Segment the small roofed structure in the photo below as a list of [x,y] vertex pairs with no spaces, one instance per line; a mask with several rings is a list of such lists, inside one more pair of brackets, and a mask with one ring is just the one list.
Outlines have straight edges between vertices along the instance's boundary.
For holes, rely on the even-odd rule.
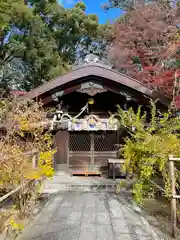
[[163,111],[166,110],[170,102],[169,98],[154,90],[149,88],[138,81],[128,76],[118,72],[99,62],[93,60],[93,62],[87,62],[68,73],[42,85],[27,93],[23,98],[31,99],[35,99],[42,102],[44,107],[53,108],[57,110],[50,117],[53,123],[51,126],[54,133],[54,140],[57,148],[57,152],[55,156],[55,163],[56,169],[60,169],[65,166],[73,172],[95,172],[101,174],[107,172],[107,159],[117,158],[119,149],[117,148],[123,141],[126,134],[123,129],[118,129],[117,121],[112,120],[108,112],[115,113],[119,104],[124,109],[132,108],[136,110],[140,104],[143,110],[148,110],[150,105],[150,99],[158,100],[157,107]]

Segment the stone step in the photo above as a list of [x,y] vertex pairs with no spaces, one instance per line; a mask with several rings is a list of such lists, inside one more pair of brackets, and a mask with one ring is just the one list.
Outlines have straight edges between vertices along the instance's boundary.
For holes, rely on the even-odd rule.
[[55,175],[55,176],[49,179],[46,179],[44,182],[44,184],[56,184],[54,185],[63,184],[76,184],[80,185],[84,184],[91,185],[109,185],[114,184],[118,185],[120,182],[121,181],[117,179],[115,182],[110,179],[95,179],[87,177],[83,177],[83,178],[67,176],[64,177],[63,174],[61,177],[60,175],[58,176]]
[[64,183],[72,183],[78,179],[73,179],[69,176],[60,175],[58,176],[54,176],[54,177],[50,179],[46,179],[45,182],[46,183],[53,183],[58,184],[63,182]]
[[59,171],[65,171],[69,172],[70,171],[69,168],[68,164],[56,164],[56,170]]
[[59,189],[55,189],[47,188],[49,189],[44,189],[42,193],[41,194],[43,195],[48,194],[46,195],[58,193],[60,190]]
[[47,194],[45,195],[54,194],[59,192],[68,191],[75,191],[88,192],[86,191],[91,192],[110,192],[115,193],[116,191],[116,189],[99,189],[83,188],[80,189],[76,188],[66,188],[62,189],[44,189],[42,193],[40,194],[44,195]]
[[61,191],[65,191],[69,190],[74,191],[72,190],[79,191],[77,190],[84,191],[98,191],[115,192],[116,190],[116,184],[108,184],[110,185],[104,184],[93,184],[73,183],[75,184],[69,183],[62,183],[60,184],[45,184],[44,188],[43,193],[49,193],[49,194]]
[[66,171],[61,171],[63,170],[59,171],[61,170],[57,171],[55,176],[70,176],[70,172]]

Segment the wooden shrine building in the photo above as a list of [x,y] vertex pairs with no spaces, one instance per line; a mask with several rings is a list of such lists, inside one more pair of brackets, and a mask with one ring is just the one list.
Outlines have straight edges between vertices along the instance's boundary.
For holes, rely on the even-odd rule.
[[159,93],[148,88],[138,81],[116,71],[107,66],[97,63],[89,63],[76,68],[71,72],[59,77],[58,78],[28,92],[25,96],[27,98],[41,100],[45,108],[56,108],[61,102],[61,109],[57,110],[59,114],[66,113],[60,125],[58,125],[58,114],[54,121],[54,114],[52,117],[52,124],[57,125],[53,129],[55,136],[55,143],[57,148],[57,152],[55,158],[55,168],[61,168],[61,166],[66,166],[74,171],[92,171],[92,169],[102,172],[107,170],[107,158],[117,158],[117,146],[123,142],[124,132],[118,129],[116,123],[109,121],[110,116],[109,112],[115,113],[118,105],[125,109],[132,107],[135,109],[140,105],[145,109],[149,109],[150,99],[159,99],[158,106],[161,109],[166,109],[169,103],[169,99]]

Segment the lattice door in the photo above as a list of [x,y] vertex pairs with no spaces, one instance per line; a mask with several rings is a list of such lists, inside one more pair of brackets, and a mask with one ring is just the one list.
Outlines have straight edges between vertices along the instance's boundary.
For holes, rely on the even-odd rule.
[[70,132],[69,139],[69,151],[76,152],[90,151],[91,149],[91,136],[86,132]]
[[116,158],[116,153],[117,133],[114,131],[110,132],[100,132],[96,133],[90,132],[70,132],[69,139],[69,166],[75,170],[75,169],[80,170],[93,171],[99,169],[99,170],[103,167],[107,167],[107,159],[110,158]]
[[70,132],[69,135],[69,165],[71,168],[78,169],[84,169],[88,167],[90,165],[91,161],[91,135],[87,132]]
[[114,131],[110,132],[104,132],[100,134],[95,134],[94,141],[94,151],[100,152],[104,152],[105,150],[105,152],[114,151],[116,150],[117,139],[116,132]]
[[102,167],[107,167],[107,159],[112,158],[116,158],[116,154],[117,154],[116,150],[117,138],[117,132],[115,131],[107,131],[100,134],[95,134],[94,139],[94,161],[95,165],[98,165]]

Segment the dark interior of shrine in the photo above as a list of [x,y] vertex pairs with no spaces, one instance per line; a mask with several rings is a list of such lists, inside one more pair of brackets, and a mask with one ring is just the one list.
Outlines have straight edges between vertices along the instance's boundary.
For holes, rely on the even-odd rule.
[[[78,114],[81,110],[88,102],[89,99],[93,99],[94,103],[91,105],[89,104],[88,108],[88,112],[86,111],[79,117],[82,118],[86,115],[89,114],[94,114],[99,116],[100,117],[106,117],[110,116],[110,113],[116,113],[117,111],[117,106],[119,105],[122,109],[127,110],[131,107],[136,111],[140,105],[141,105],[143,111],[149,112],[149,104],[141,104],[142,103],[140,101],[125,97],[126,96],[109,91],[107,91],[102,93],[98,93],[94,96],[92,96],[92,97],[85,93],[81,93],[76,91],[69,94],[65,95],[59,99],[59,102],[61,102],[63,112],[67,112],[72,116],[74,116]],[[58,105],[58,102],[54,103],[54,104]]]

